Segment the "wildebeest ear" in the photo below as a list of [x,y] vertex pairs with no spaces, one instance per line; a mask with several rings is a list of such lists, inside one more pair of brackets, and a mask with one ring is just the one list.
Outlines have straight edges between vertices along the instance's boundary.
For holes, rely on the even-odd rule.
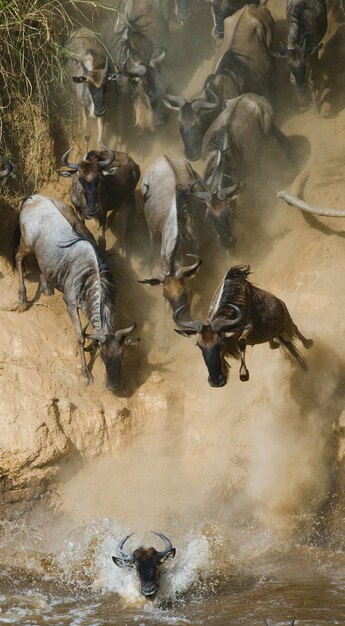
[[112,556],[112,559],[113,561],[118,567],[123,568],[127,568],[129,569],[134,567],[134,562],[130,562],[126,561],[123,559],[118,557]]
[[117,167],[112,167],[111,169],[107,170],[102,170],[102,174],[105,176],[112,175],[114,175],[119,168]]
[[193,329],[182,329],[184,330],[178,329],[174,329],[175,332],[182,336],[189,337],[193,335],[197,334],[197,331]]
[[72,79],[75,83],[80,83],[85,82],[87,81],[87,77],[83,75],[81,76],[73,76]]
[[138,345],[141,339],[140,338],[136,338],[126,337],[125,341],[124,342],[126,346],[133,346]]
[[164,562],[169,559],[173,559],[174,558],[176,553],[176,550],[177,549],[173,548],[172,549],[165,553],[164,556],[159,559],[160,564],[161,563],[165,563]]
[[67,178],[73,176],[76,172],[76,171],[58,170],[57,169],[57,173],[61,176]]
[[158,285],[162,283],[163,281],[162,279],[156,278],[152,278],[148,279],[138,280],[139,283],[144,284],[148,284],[152,286]]

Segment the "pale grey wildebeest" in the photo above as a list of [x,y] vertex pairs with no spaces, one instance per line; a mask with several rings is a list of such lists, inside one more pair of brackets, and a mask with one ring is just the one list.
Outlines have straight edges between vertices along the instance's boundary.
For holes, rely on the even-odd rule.
[[[15,261],[19,276],[19,301],[24,309],[28,304],[22,265],[24,257],[31,253],[35,254],[41,273],[40,286],[43,293],[50,296],[55,288],[62,292],[65,303],[76,334],[81,360],[82,376],[87,384],[93,382],[93,377],[86,364],[85,352],[98,347],[106,370],[106,387],[114,392],[121,387],[121,368],[125,345],[133,342],[126,336],[136,327],[133,322],[130,327],[115,331],[116,317],[116,289],[113,275],[105,257],[82,222],[72,224],[65,216],[70,210],[68,206],[59,201],[38,194],[24,200],[19,218],[19,229],[16,236],[18,246],[15,256]],[[86,335],[86,329],[82,330],[79,314],[79,310],[83,312],[93,329],[92,333]],[[86,348],[85,339],[91,339],[91,344]]]
[[209,374],[208,381],[211,387],[223,387],[227,381],[229,367],[226,360],[227,355],[241,359],[240,372],[240,379],[246,382],[249,378],[249,373],[245,361],[246,345],[255,345],[268,342],[271,349],[282,347],[292,355],[303,369],[307,369],[305,361],[294,343],[294,338],[298,338],[307,350],[313,345],[313,341],[304,337],[292,319],[284,302],[272,294],[255,286],[247,279],[250,272],[250,266],[234,266],[227,273],[212,297],[206,323],[197,320],[183,319],[184,306],[174,312],[174,321],[184,330],[175,330],[180,334],[186,336],[197,335],[197,344],[201,351]]
[[271,14],[265,6],[256,6],[251,3],[224,21],[224,38],[222,44],[214,59],[214,72],[206,78],[203,91],[201,97],[188,102],[185,97],[166,94],[165,101],[166,106],[177,111],[179,127],[184,146],[186,157],[190,160],[196,160],[200,157],[203,138],[208,128],[220,112],[222,103],[226,100],[234,98],[242,94],[250,92],[269,97],[273,90],[274,62],[270,51],[274,34],[274,22]]
[[104,143],[104,129],[106,110],[105,99],[108,83],[117,79],[117,73],[109,73],[109,64],[107,55],[94,35],[86,29],[81,28],[72,32],[66,45],[69,55],[67,63],[67,72],[73,82],[75,92],[80,110],[82,128],[87,150],[90,137],[88,118],[97,118],[98,136],[98,147]]
[[289,159],[291,151],[290,144],[287,138],[273,123],[273,109],[265,97],[250,93],[225,101],[221,112],[205,134],[202,147],[202,156],[206,163],[203,180],[206,188],[211,194],[211,199],[207,204],[207,214],[213,223],[218,235],[220,244],[227,248],[234,244],[235,238],[232,232],[231,224],[236,206],[236,198],[243,188],[243,180],[255,172],[260,171],[260,162],[267,153],[267,149],[277,142],[282,148]]
[[[164,296],[169,302],[173,310],[189,303],[189,290],[186,279],[192,277],[200,266],[202,261],[197,256],[199,249],[199,229],[205,213],[205,206],[204,193],[200,188],[199,177],[192,169],[188,162],[182,159],[170,159],[162,154],[147,170],[144,175],[142,185],[145,217],[152,243],[155,239],[161,243],[161,277],[145,279],[140,282],[152,285],[162,284]],[[186,265],[187,255],[194,257],[194,262]]]

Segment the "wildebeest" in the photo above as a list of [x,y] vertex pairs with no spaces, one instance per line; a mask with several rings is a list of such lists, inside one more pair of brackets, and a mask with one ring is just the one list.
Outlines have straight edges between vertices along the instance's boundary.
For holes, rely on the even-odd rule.
[[106,111],[105,99],[108,82],[116,80],[118,73],[109,73],[109,64],[107,56],[105,52],[93,34],[86,29],[81,28],[72,32],[66,47],[69,53],[69,57],[67,63],[67,71],[74,84],[75,91],[80,109],[82,128],[87,150],[90,137],[88,126],[88,117],[97,117],[98,133],[98,143],[99,147],[104,141],[104,122]]
[[195,160],[200,157],[202,142],[204,134],[219,112],[221,105],[225,100],[234,98],[245,93],[251,92],[261,95],[269,95],[272,88],[273,68],[273,60],[270,52],[274,33],[274,23],[271,14],[265,6],[248,5],[224,21],[225,34],[222,45],[216,56],[214,73],[208,76],[205,82],[202,96],[190,103],[182,96],[165,95],[165,105],[178,111],[178,121],[187,159]]
[[[126,336],[135,329],[135,323],[121,330],[115,330],[116,304],[116,288],[112,272],[104,255],[83,223],[72,225],[65,215],[69,213],[69,207],[62,202],[37,194],[24,200],[19,217],[19,227],[17,235],[18,248],[14,258],[19,275],[19,302],[25,308],[28,304],[22,265],[24,258],[31,253],[35,254],[41,273],[40,283],[41,291],[49,296],[54,288],[62,292],[65,303],[76,334],[81,359],[82,375],[87,385],[94,380],[86,364],[85,351],[98,347],[106,370],[106,387],[114,392],[121,387],[121,368],[125,345],[133,342]],[[79,314],[80,309],[93,327],[92,334],[86,334],[86,329],[82,330]],[[85,339],[91,339],[91,344],[85,349]]]
[[5,157],[1,157],[1,161],[5,164],[5,169],[1,170],[0,173],[0,179],[7,177],[13,170],[13,166],[11,162],[6,158]]
[[214,24],[213,36],[217,39],[222,39],[224,36],[224,20],[229,17],[248,4],[254,4],[259,5],[261,0],[212,0],[211,7],[212,5],[212,13]]
[[226,384],[228,375],[227,355],[241,359],[240,372],[240,379],[246,382],[249,378],[249,372],[246,366],[245,357],[246,346],[269,342],[270,348],[274,349],[280,346],[288,351],[298,362],[302,368],[306,370],[306,363],[293,342],[295,337],[301,340],[305,349],[313,346],[313,341],[304,337],[294,323],[284,302],[272,294],[253,285],[247,279],[250,272],[250,266],[234,266],[227,273],[212,298],[206,324],[200,321],[181,319],[182,307],[174,312],[174,321],[184,330],[175,330],[182,335],[197,335],[197,345],[201,349],[209,375],[208,381],[211,387],[221,387]]
[[166,536],[159,532],[151,531],[154,534],[161,538],[165,545],[165,550],[161,551],[157,551],[154,547],[146,548],[140,547],[133,551],[132,555],[126,555],[123,551],[123,547],[125,543],[133,534],[133,532],[120,541],[117,548],[120,556],[112,556],[112,560],[118,567],[125,568],[131,568],[135,567],[140,581],[141,594],[147,597],[153,597],[157,592],[159,588],[160,566],[168,559],[173,559],[176,553],[176,549],[172,547],[172,543]]
[[[185,279],[194,275],[202,262],[197,256],[199,249],[199,229],[204,209],[204,192],[196,190],[198,177],[185,160],[171,159],[162,155],[152,164],[143,177],[142,190],[144,201],[144,212],[150,235],[151,241],[156,240],[161,241],[161,276],[142,280],[139,282],[152,285],[162,284],[164,296],[169,302],[173,310],[188,304],[189,291]],[[195,261],[186,265],[186,254],[195,257]]]
[[265,152],[265,148],[277,140],[284,150],[288,152],[288,141],[284,134],[274,126],[272,107],[265,97],[250,93],[225,101],[223,109],[206,133],[203,141],[202,155],[206,162],[203,180],[206,187],[212,194],[212,198],[208,205],[208,215],[211,219],[217,232],[221,245],[228,247],[234,243],[234,239],[231,229],[231,223],[236,203],[236,198],[242,189],[241,182],[248,176],[258,170],[260,162]]
[[118,78],[118,84],[122,93],[129,95],[133,103],[135,115],[135,123],[140,129],[153,130],[167,122],[167,112],[163,103],[164,90],[160,73],[160,66],[167,53],[166,45],[168,34],[168,15],[163,13],[164,4],[156,0],[131,0],[126,7],[127,13],[122,33],[115,35],[114,56],[119,73]]
[[326,0],[287,0],[288,39],[287,44],[282,53],[272,53],[279,58],[286,57],[291,79],[295,89],[299,105],[304,108],[308,103],[311,94],[314,107],[317,107],[315,89],[315,76],[319,50],[322,46],[321,42],[327,31],[328,24]]
[[65,152],[61,159],[62,165],[68,168],[59,172],[63,177],[73,176],[70,192],[70,199],[79,216],[86,220],[96,216],[100,225],[100,241],[105,243],[105,229],[107,212],[112,211],[114,216],[121,208],[124,213],[123,225],[122,246],[127,249],[126,245],[128,232],[133,220],[135,209],[135,189],[140,177],[140,168],[128,154],[112,150],[103,146],[104,150],[100,151],[93,150],[87,153],[83,160],[78,163],[68,162],[68,155],[71,149]]

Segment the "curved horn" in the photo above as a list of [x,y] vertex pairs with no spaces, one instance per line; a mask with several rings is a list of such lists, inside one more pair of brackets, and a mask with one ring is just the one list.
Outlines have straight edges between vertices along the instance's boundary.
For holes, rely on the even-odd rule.
[[211,329],[215,332],[219,332],[222,330],[230,329],[237,325],[242,319],[244,315],[244,311],[238,306],[233,304],[230,304],[226,306],[230,306],[238,315],[234,319],[230,319],[222,317],[215,318],[210,325]]
[[345,217],[345,210],[330,209],[315,207],[311,205],[306,203],[299,198],[295,196],[284,190],[285,191],[280,191],[277,195],[277,197],[282,199],[288,204],[296,207],[306,212],[316,215],[330,217],[336,217],[338,218]]
[[193,273],[199,268],[203,261],[197,256],[193,254],[188,254],[185,256],[193,257],[197,260],[191,265],[179,268],[175,274],[175,278],[179,279],[183,278],[186,274],[191,274]]
[[201,332],[203,325],[204,324],[200,321],[194,320],[189,321],[185,321],[179,320],[179,316],[182,310],[186,309],[187,311],[188,309],[187,305],[183,305],[173,312],[173,319],[176,324],[182,328],[186,328],[191,329],[199,333]]
[[131,555],[126,555],[123,551],[123,547],[125,543],[134,533],[130,533],[118,543],[117,549],[122,559],[126,562],[133,562],[134,560],[133,556]]
[[136,323],[134,321],[129,327],[119,330],[115,332],[115,338],[118,340],[120,340],[126,336],[133,331],[136,327]]
[[215,103],[218,107],[220,104],[220,100],[218,96],[213,90],[214,89],[210,88],[214,86],[214,81],[211,79],[206,85],[206,92],[210,92],[213,97],[215,101]]
[[218,106],[218,102],[214,103],[209,102],[204,99],[196,99],[198,100],[194,100],[191,104],[193,111],[197,113],[203,109],[207,109],[212,110]]
[[102,168],[105,167],[114,161],[116,157],[116,155],[115,151],[114,151],[108,147],[102,144],[101,147],[106,150],[109,154],[110,155],[108,159],[102,161],[98,161],[98,166]]
[[217,194],[220,200],[225,200],[228,196],[233,195],[239,188],[240,190],[240,185],[241,184],[236,181],[234,184],[227,187],[222,187],[219,185]]
[[166,555],[166,553],[172,550],[173,548],[171,541],[164,535],[162,533],[154,531],[151,530],[150,532],[161,538],[165,544],[165,550],[161,552],[158,552],[157,550],[157,556],[161,558]]
[[11,173],[13,169],[13,165],[12,164],[9,160],[4,157],[2,159],[4,162],[6,166],[6,169],[1,171],[0,172],[0,178],[3,178],[7,176]]
[[72,149],[73,148],[70,148],[62,155],[61,160],[62,165],[69,168],[73,170],[79,170],[80,168],[80,164],[74,163],[69,162],[67,159],[68,156]]
[[164,104],[169,108],[176,110],[180,109],[186,104],[187,100],[182,96],[174,96],[170,94],[166,93],[163,99]]

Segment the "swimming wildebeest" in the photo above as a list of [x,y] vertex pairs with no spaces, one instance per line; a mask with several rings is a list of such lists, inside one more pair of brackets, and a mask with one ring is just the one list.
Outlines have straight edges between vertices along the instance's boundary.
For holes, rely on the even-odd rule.
[[118,546],[119,557],[112,555],[112,560],[118,567],[125,568],[131,568],[135,567],[140,581],[141,593],[147,597],[153,597],[157,592],[159,588],[160,566],[168,559],[173,559],[176,553],[176,549],[172,547],[172,543],[166,536],[159,532],[151,531],[154,534],[161,538],[165,545],[165,550],[161,551],[157,551],[154,547],[146,548],[140,547],[133,551],[132,555],[126,555],[123,551],[123,547],[125,543],[133,534],[133,532],[121,540]]
[[289,154],[289,141],[282,132],[273,125],[273,110],[266,98],[255,94],[248,93],[224,102],[222,111],[211,125],[205,135],[202,148],[202,155],[206,163],[203,180],[206,187],[212,194],[212,198],[208,205],[208,215],[212,221],[218,234],[220,244],[226,247],[232,246],[235,240],[231,230],[231,223],[236,204],[236,199],[242,188],[241,183],[246,177],[257,171],[261,160],[265,153],[265,149],[276,141]]
[[269,95],[272,88],[273,68],[273,61],[270,51],[274,33],[274,23],[271,14],[265,6],[248,5],[224,21],[225,32],[223,43],[216,56],[214,73],[208,76],[205,82],[202,97],[189,102],[182,96],[165,95],[165,105],[178,111],[178,122],[187,158],[192,161],[200,158],[202,142],[207,129],[219,113],[223,102],[245,93],[251,92],[261,95]]
[[291,79],[295,89],[299,105],[303,108],[309,104],[310,91],[314,107],[317,108],[315,88],[315,80],[317,71],[318,53],[322,46],[321,42],[327,31],[328,24],[326,0],[287,0],[288,39],[287,44],[282,53],[272,53],[278,58],[286,57]]
[[140,129],[153,130],[157,127],[165,124],[167,120],[167,112],[163,103],[164,90],[160,73],[160,66],[167,53],[166,45],[168,36],[168,15],[164,15],[161,4],[156,0],[131,0],[126,7],[127,14],[122,34],[115,36],[114,55],[119,73],[117,83],[122,93],[129,95],[133,103],[135,115],[135,123]]
[[122,209],[124,215],[121,245],[126,250],[128,232],[132,224],[135,211],[135,189],[140,177],[140,168],[128,154],[111,150],[103,145],[104,151],[89,151],[82,161],[75,163],[68,161],[68,156],[71,150],[66,151],[61,158],[61,164],[70,170],[63,170],[58,173],[64,177],[73,176],[70,192],[70,199],[79,216],[85,219],[97,218],[100,225],[100,241],[105,243],[105,230],[107,213],[112,211],[114,215]]
[[302,368],[306,370],[306,363],[293,342],[295,337],[301,340],[305,349],[313,346],[313,341],[304,337],[294,323],[284,302],[272,294],[252,285],[247,279],[250,272],[250,266],[234,266],[227,273],[212,298],[206,324],[200,321],[192,320],[183,321],[181,315],[183,307],[174,312],[174,321],[184,330],[175,330],[183,336],[197,335],[197,345],[201,349],[209,375],[208,381],[211,387],[221,387],[226,384],[228,375],[227,355],[241,359],[240,372],[240,379],[246,382],[249,378],[249,372],[246,366],[245,357],[246,346],[269,342],[270,348],[274,349],[280,346],[288,351],[295,358]]
[[[19,302],[25,308],[28,304],[22,265],[24,258],[31,253],[35,254],[41,272],[40,285],[43,293],[50,296],[54,287],[62,292],[65,303],[76,334],[80,354],[83,380],[88,384],[94,381],[86,363],[85,352],[98,347],[106,370],[106,387],[114,392],[121,387],[121,367],[126,343],[134,343],[126,336],[136,328],[133,322],[130,327],[115,331],[116,303],[116,289],[113,275],[104,255],[83,223],[75,220],[73,224],[64,216],[73,211],[62,202],[38,194],[24,200],[20,214],[18,231],[16,235],[18,246],[15,256],[15,261],[19,276]],[[78,310],[83,312],[93,329],[91,335],[82,330]],[[86,348],[85,339],[91,339],[91,344]]]
[[107,55],[95,37],[86,29],[82,28],[72,32],[66,47],[70,54],[67,63],[67,71],[74,84],[74,88],[80,109],[81,120],[83,133],[87,150],[90,137],[88,126],[88,118],[93,117],[97,117],[98,135],[98,145],[101,146],[104,141],[104,121],[106,112],[105,99],[108,82],[116,80],[118,73],[108,73],[109,65]]
[[5,164],[5,169],[1,170],[0,173],[0,179],[2,179],[8,176],[13,170],[13,166],[11,162],[7,159],[5,157],[1,157],[0,160],[1,161]]
[[[161,276],[156,278],[148,278],[138,282],[153,285],[162,284],[164,297],[168,300],[173,310],[188,305],[189,293],[186,279],[194,275],[202,262],[197,256],[199,249],[199,231],[204,212],[204,192],[195,189],[199,180],[197,175],[192,169],[187,162],[182,159],[171,159],[162,155],[154,162],[144,174],[142,186],[145,218],[148,226],[152,246],[153,240],[161,241]],[[195,262],[185,266],[186,254],[195,257]]]

